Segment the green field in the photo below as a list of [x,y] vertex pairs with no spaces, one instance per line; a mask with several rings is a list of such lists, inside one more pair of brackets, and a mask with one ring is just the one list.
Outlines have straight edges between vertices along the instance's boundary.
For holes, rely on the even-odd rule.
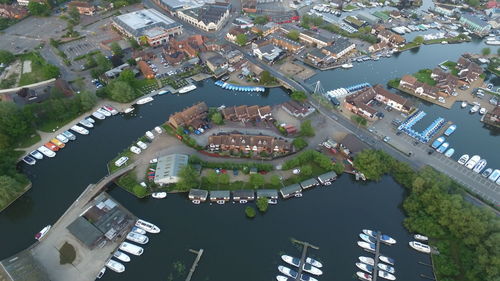
[[58,68],[46,62],[44,58],[38,53],[34,52],[30,52],[32,53],[28,53],[20,55],[19,58],[22,62],[27,61],[31,61],[31,72],[22,74],[19,82],[19,86],[27,85],[39,82],[58,77],[60,73]]

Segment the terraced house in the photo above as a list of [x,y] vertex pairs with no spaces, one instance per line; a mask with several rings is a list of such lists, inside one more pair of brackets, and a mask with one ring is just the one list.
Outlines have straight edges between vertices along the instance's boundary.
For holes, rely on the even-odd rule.
[[279,153],[281,154],[290,152],[292,148],[291,143],[283,139],[270,136],[258,135],[232,134],[221,134],[217,135],[209,136],[207,149],[216,152],[221,152],[225,151],[249,153],[252,152],[259,153],[263,152],[271,154],[272,153]]
[[180,19],[184,20],[200,29],[207,31],[217,31],[222,27],[229,16],[231,5],[230,3],[217,3],[212,4],[206,4],[202,7],[183,10],[179,10],[176,14]]
[[180,112],[175,113],[170,116],[168,121],[171,126],[176,129],[180,127],[188,128],[190,127],[194,128],[198,128],[205,123],[208,113],[208,106],[203,102],[194,105]]

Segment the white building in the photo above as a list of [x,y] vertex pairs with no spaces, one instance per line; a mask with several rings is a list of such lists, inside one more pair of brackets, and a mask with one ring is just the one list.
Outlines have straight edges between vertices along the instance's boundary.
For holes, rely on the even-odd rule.
[[259,58],[261,60],[263,60],[269,62],[273,62],[283,53],[282,49],[276,46],[271,44],[268,44],[263,46],[254,48],[253,50],[253,54]]
[[180,19],[184,20],[200,29],[207,31],[213,31],[220,30],[226,21],[229,17],[231,6],[231,4],[227,3],[216,3],[214,4],[207,4],[202,7],[183,10],[179,10],[176,14]]
[[156,168],[154,180],[154,183],[161,185],[175,183],[179,181],[179,173],[182,168],[188,164],[188,155],[180,154],[171,154],[165,156],[159,157]]

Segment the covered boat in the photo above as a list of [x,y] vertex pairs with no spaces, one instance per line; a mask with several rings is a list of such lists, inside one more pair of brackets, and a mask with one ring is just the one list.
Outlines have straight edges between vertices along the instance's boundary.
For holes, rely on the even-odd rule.
[[35,150],[31,152],[30,151],[29,155],[34,158],[38,160],[44,159],[43,158],[43,154],[40,152],[36,150]]
[[144,234],[142,235],[146,234],[146,231],[145,230],[134,226],[132,229],[132,231],[139,234]]
[[435,149],[436,149],[445,141],[445,137],[442,136],[438,138],[432,143],[431,147]]
[[378,276],[385,279],[390,280],[396,280],[396,277],[393,275],[387,272],[383,271],[378,271]]
[[431,251],[430,247],[428,245],[421,243],[417,241],[413,241],[409,242],[409,244],[412,248],[418,251],[425,253],[430,253]]
[[128,255],[118,250],[112,255],[116,258],[121,261],[126,262],[130,262],[131,259],[130,258]]
[[281,257],[283,261],[285,261],[287,263],[296,267],[299,267],[300,263],[300,259],[298,258],[287,255],[282,255]]
[[317,281],[319,280],[309,275],[302,273],[300,277],[300,280],[303,281]]
[[380,255],[379,257],[380,261],[381,261],[388,264],[394,265],[395,261],[394,259],[387,256]]
[[370,243],[376,243],[376,239],[368,235],[362,233],[358,235],[360,236],[359,237],[363,240]]
[[359,262],[357,262],[356,265],[358,268],[366,272],[371,273],[373,272],[373,266],[370,266],[370,265]]
[[484,159],[482,159],[474,166],[473,170],[475,173],[479,173],[486,167],[487,163],[488,162]]
[[364,256],[360,256],[359,259],[361,262],[369,265],[374,266],[374,260],[373,258]]
[[500,177],[500,171],[499,169],[495,169],[488,178],[489,180],[494,182],[498,180]]
[[482,172],[482,176],[486,178],[490,176],[493,171],[493,170],[492,168],[488,168]]
[[380,237],[380,241],[387,244],[391,245],[396,244],[396,240],[394,239],[388,235],[382,234]]
[[380,269],[393,274],[395,273],[395,268],[389,265],[382,263],[378,263],[377,265],[379,269]]
[[454,154],[455,150],[454,148],[451,148],[447,150],[444,155],[449,158]]
[[22,161],[26,163],[27,164],[32,165],[36,164],[36,160],[30,156],[28,155],[26,155],[26,156],[22,158]]
[[363,233],[372,237],[375,238],[377,237],[377,231],[376,231],[365,229],[362,230]]
[[307,257],[305,261],[305,262],[314,266],[318,268],[321,268],[323,266],[322,263],[312,258],[308,257]]
[[278,270],[285,275],[290,277],[294,279],[296,279],[298,276],[298,272],[295,271],[284,266],[280,266],[282,265],[278,266]]
[[134,242],[141,244],[145,244],[149,242],[149,238],[146,236],[142,234],[137,234],[139,233],[133,232],[132,231],[127,234],[126,239],[131,241]]
[[365,281],[372,281],[372,275],[362,272],[357,272],[356,274],[359,279]]
[[302,267],[303,271],[307,272],[314,275],[318,276],[323,274],[322,270],[319,269],[307,263],[304,263]]
[[481,159],[479,155],[476,155],[472,156],[469,160],[465,165],[465,167],[469,169],[473,169],[475,166]]
[[370,251],[375,251],[376,247],[375,248],[375,244],[362,241],[359,241],[357,242],[358,246],[359,246],[364,249]]
[[150,233],[158,233],[160,232],[160,228],[153,224],[149,222],[140,219],[138,219],[135,225],[140,228]]
[[441,144],[436,151],[439,153],[444,153],[449,146],[449,144],[450,143],[446,142],[442,144]]
[[457,126],[454,124],[453,124],[449,126],[444,133],[444,135],[449,136],[456,130]]
[[459,164],[464,165],[469,159],[469,155],[467,154],[465,154],[461,156],[458,161]]
[[106,263],[106,267],[107,267],[114,271],[118,273],[121,273],[125,271],[125,266],[122,264],[118,262],[111,259]]
[[133,244],[126,242],[122,242],[120,245],[119,249],[125,252],[138,256],[142,255],[143,251],[144,251],[143,248]]

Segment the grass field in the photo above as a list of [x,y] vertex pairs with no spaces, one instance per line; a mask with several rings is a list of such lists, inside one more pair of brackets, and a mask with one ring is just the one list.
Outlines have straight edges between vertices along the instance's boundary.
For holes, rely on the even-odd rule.
[[32,52],[30,53],[23,54],[19,56],[19,57],[22,62],[27,61],[31,61],[31,72],[27,73],[22,73],[19,83],[19,86],[27,85],[47,80],[52,78],[59,77],[60,73],[58,68],[46,62],[45,59],[38,53]]

